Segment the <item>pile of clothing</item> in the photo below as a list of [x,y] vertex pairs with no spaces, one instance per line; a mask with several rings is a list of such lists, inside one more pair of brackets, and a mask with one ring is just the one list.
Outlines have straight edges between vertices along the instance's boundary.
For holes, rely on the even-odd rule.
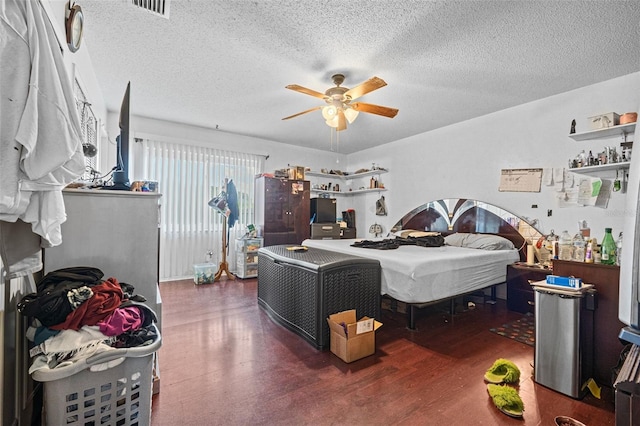
[[121,283],[114,277],[103,280],[104,275],[101,270],[91,267],[73,267],[53,271],[44,276],[37,284],[37,292],[24,296],[18,305],[18,312],[33,319],[26,337],[34,343],[30,353],[33,361],[28,373],[41,369],[52,369],[71,364],[102,352],[151,344],[159,338],[156,326],[157,318],[154,312],[146,305],[144,296],[134,294],[134,287],[126,283]]
[[424,247],[440,247],[445,245],[444,237],[438,233],[425,233],[425,235],[402,237],[388,238],[381,240],[359,240],[350,245],[356,247],[376,249],[385,250],[396,249],[404,245],[412,245]]

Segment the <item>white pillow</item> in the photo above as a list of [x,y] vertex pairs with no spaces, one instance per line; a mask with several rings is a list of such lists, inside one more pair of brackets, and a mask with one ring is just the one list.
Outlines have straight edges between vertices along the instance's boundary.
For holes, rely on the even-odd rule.
[[393,233],[394,237],[407,238],[411,232],[417,232],[416,230],[408,229],[403,229],[405,230],[401,230],[394,232]]
[[404,229],[406,230],[402,230],[394,232],[393,235],[397,237],[404,238],[412,237],[417,238],[421,237],[430,236],[440,235],[441,233],[440,232],[430,231],[421,231],[410,229]]
[[497,235],[489,234],[457,233],[455,233],[445,237],[445,245],[490,250],[508,250],[515,249],[514,244],[509,240],[503,237]]

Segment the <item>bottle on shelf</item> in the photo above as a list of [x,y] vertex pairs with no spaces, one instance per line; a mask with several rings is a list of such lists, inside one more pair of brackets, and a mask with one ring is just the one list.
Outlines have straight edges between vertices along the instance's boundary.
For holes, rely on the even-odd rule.
[[578,154],[577,159],[578,167],[582,167],[586,166],[587,156],[587,155],[584,150],[580,150],[582,151]]
[[587,243],[586,245],[585,254],[585,258],[584,262],[587,263],[594,263],[594,252],[591,238]]
[[588,242],[590,238],[590,229],[588,224],[586,220],[579,220],[578,223],[579,231],[583,238]]
[[601,245],[601,264],[614,265],[616,264],[616,251],[617,247],[612,235],[612,228],[605,228],[605,233]]
[[554,234],[554,230],[551,230],[549,236],[548,234],[546,238],[544,244],[545,249],[548,251],[550,259],[558,259],[558,252],[557,248],[558,242],[558,236]]
[[622,240],[623,234],[624,233],[620,232],[617,240],[616,241],[616,249],[617,247],[616,254],[616,265],[620,266],[621,257],[622,253]]
[[559,237],[558,252],[559,250],[558,257],[559,260],[567,260],[569,261],[573,259],[573,255],[572,250],[573,249],[572,238],[566,229]]
[[586,242],[579,231],[577,234],[575,234],[572,240],[572,246],[573,251],[572,256],[572,261],[583,262],[585,261]]

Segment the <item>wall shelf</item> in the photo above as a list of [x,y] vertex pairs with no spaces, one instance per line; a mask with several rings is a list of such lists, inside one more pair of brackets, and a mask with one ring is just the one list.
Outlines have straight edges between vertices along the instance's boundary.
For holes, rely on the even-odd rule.
[[627,184],[628,178],[628,170],[631,162],[619,162],[617,163],[612,163],[601,165],[580,167],[578,168],[573,168],[567,169],[573,173],[584,174],[589,174],[606,171],[615,170],[616,172],[616,180],[618,177],[618,172],[622,169],[622,176],[621,193],[626,193]]
[[[343,175],[328,173],[305,171],[305,178],[310,177],[316,177],[328,180],[350,181],[352,180],[381,175],[389,172],[387,169],[376,169],[360,173],[356,173]],[[387,188],[372,188],[366,187],[359,189],[354,189],[350,191],[337,191],[321,189],[311,187],[311,193],[322,194],[327,194],[339,196],[350,196],[360,194],[376,192],[382,192],[387,190]]]
[[576,173],[590,173],[603,171],[616,170],[621,170],[628,169],[630,165],[630,162],[619,162],[617,163],[612,163],[600,165],[580,167],[576,168],[570,168],[569,171]]
[[315,172],[309,171],[305,171],[305,177],[310,176],[332,179],[350,180],[355,179],[372,176],[388,173],[388,170],[384,169],[378,169],[365,172],[354,174],[341,175],[328,173]]
[[587,140],[617,136],[619,135],[623,137],[627,134],[634,132],[636,124],[635,122],[602,129],[593,130],[584,132],[569,134],[569,137],[577,141]]
[[367,188],[365,189],[360,189],[349,191],[336,191],[316,189],[311,189],[311,193],[323,193],[335,195],[346,195],[346,196],[364,193],[373,192],[380,192],[387,191],[387,188],[375,188],[371,189]]

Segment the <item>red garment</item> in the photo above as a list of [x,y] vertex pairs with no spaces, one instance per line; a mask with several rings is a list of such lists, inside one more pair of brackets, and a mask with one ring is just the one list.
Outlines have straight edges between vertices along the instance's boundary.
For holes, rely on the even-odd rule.
[[65,322],[49,327],[54,330],[61,330],[65,329],[78,330],[85,325],[92,326],[110,316],[112,312],[120,306],[123,296],[122,290],[116,278],[111,277],[102,283],[92,287],[93,296],[80,305],[67,316]]

